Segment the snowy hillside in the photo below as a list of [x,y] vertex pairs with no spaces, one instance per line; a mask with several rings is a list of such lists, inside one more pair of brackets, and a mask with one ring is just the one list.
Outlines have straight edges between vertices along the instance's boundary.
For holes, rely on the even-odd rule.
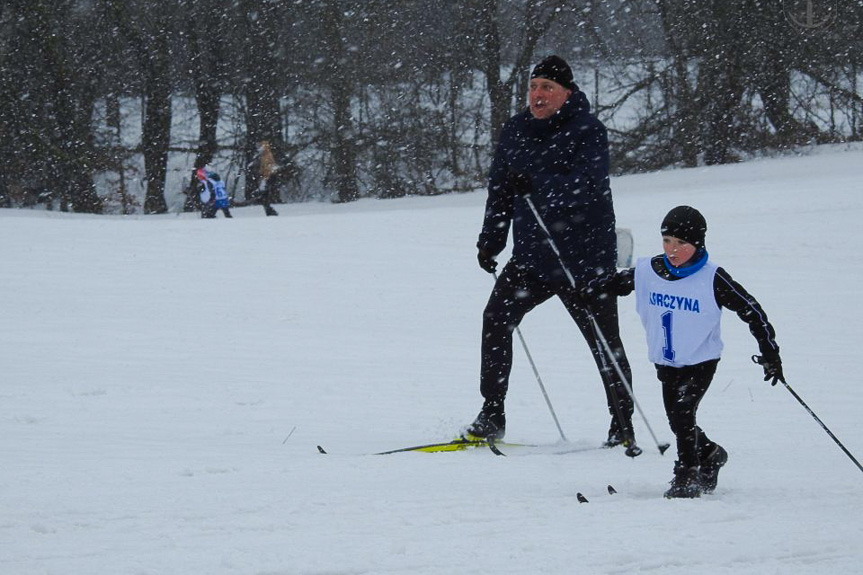
[[[715,494],[691,501],[663,499],[674,461],[673,450],[661,457],[638,415],[634,425],[645,454],[631,461],[618,449],[553,455],[554,449],[517,451],[498,458],[487,450],[441,454],[368,455],[372,452],[451,438],[479,411],[478,372],[481,313],[493,280],[476,266],[474,246],[482,218],[484,194],[284,206],[279,218],[266,218],[260,207],[236,209],[234,220],[201,221],[196,215],[101,217],[0,209],[0,262],[4,301],[0,322],[0,574],[443,574],[484,573],[734,575],[859,573],[863,562],[863,475],[784,388],[768,386],[748,357],[758,350],[744,323],[726,312],[723,325],[726,353],[700,411],[700,424],[731,454]],[[619,226],[633,230],[636,257],[660,252],[659,222],[670,207],[687,202],[706,214],[710,255],[760,300],[776,328],[789,383],[859,459],[863,454],[860,369],[863,230],[863,146],[813,149],[800,156],[619,178],[613,184]],[[608,423],[603,392],[585,344],[557,300],[529,314],[521,327],[567,436],[577,448],[596,446],[604,439]],[[508,405],[508,440],[554,446],[560,438],[525,357],[517,347]],[[621,299],[623,337],[632,362],[636,395],[660,441],[672,441],[632,298]]]

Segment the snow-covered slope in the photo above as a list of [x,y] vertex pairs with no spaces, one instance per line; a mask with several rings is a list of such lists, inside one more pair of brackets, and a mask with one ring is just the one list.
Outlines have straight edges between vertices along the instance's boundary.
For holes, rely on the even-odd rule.
[[[224,574],[497,573],[818,574],[859,572],[863,556],[863,475],[783,387],[769,387],[748,357],[758,350],[743,323],[727,312],[724,320],[725,356],[700,412],[700,424],[731,453],[716,493],[691,502],[662,499],[675,455],[659,455],[640,417],[635,424],[645,454],[631,461],[618,448],[561,455],[514,450],[505,459],[485,451],[374,456],[370,452],[450,438],[476,415],[481,403],[478,391],[479,329],[492,278],[477,268],[474,245],[482,217],[484,193],[457,196],[284,206],[278,218],[265,218],[260,208],[237,209],[233,220],[202,221],[192,214],[158,217],[91,217],[27,211],[0,211],[0,362],[0,572],[7,574]],[[863,403],[860,369],[863,230],[863,147],[813,149],[807,155],[621,178],[613,182],[619,226],[633,229],[636,257],[660,251],[659,222],[670,207],[687,202],[706,214],[710,255],[760,300],[777,329],[788,381],[854,454],[863,455],[859,416]],[[599,444],[608,426],[603,393],[586,346],[558,302],[552,300],[529,315],[521,326],[567,436],[579,447]],[[552,445],[560,438],[523,354],[517,348],[508,406],[508,440]],[[632,298],[621,300],[623,333],[633,367],[635,393],[660,441],[671,440]]]

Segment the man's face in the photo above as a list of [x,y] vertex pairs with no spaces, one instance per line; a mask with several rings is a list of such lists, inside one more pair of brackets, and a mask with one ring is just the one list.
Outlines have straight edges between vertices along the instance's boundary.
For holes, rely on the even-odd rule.
[[556,113],[563,105],[572,92],[554,81],[542,78],[535,78],[530,80],[529,87],[529,106],[531,114],[538,119],[547,119]]

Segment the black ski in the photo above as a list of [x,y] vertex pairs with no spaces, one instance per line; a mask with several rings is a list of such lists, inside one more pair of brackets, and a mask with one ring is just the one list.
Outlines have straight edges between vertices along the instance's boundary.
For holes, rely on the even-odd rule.
[[386,455],[405,452],[433,452],[460,451],[476,447],[479,447],[488,445],[487,441],[483,439],[469,439],[460,437],[448,442],[444,442],[420,445],[401,448],[375,453],[375,455]]
[[[416,452],[440,452],[461,451],[481,447],[488,447],[496,456],[506,456],[504,449],[520,450],[524,447],[528,449],[522,454],[538,453],[552,455],[559,455],[602,450],[605,446],[563,445],[542,445],[518,443],[511,443],[502,441],[459,437],[451,441],[411,446],[373,453],[375,455],[388,455],[397,453]],[[329,454],[321,445],[317,445],[317,450],[322,454]]]
[[[387,455],[396,453],[411,452],[433,452],[460,451],[472,448],[488,446],[487,440],[481,439],[467,439],[462,437],[446,442],[435,443],[412,446],[374,453],[374,455]],[[322,446],[318,445],[317,448],[320,454],[324,454],[328,453]]]

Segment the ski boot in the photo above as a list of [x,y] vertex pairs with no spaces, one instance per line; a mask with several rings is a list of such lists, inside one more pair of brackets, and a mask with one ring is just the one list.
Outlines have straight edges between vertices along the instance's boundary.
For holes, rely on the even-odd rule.
[[669,499],[678,498],[699,498],[702,492],[701,479],[701,475],[698,467],[687,467],[679,461],[675,462],[674,473],[674,477],[670,483],[670,488],[665,492],[664,496]]
[[701,475],[702,491],[705,493],[712,493],[717,486],[719,470],[726,464],[728,457],[726,450],[721,446],[717,444],[708,456],[703,461],[701,467]]
[[465,428],[463,436],[467,439],[484,439],[499,440],[504,438],[506,425],[504,407],[502,401],[494,401],[486,400],[481,410],[474,421]]

